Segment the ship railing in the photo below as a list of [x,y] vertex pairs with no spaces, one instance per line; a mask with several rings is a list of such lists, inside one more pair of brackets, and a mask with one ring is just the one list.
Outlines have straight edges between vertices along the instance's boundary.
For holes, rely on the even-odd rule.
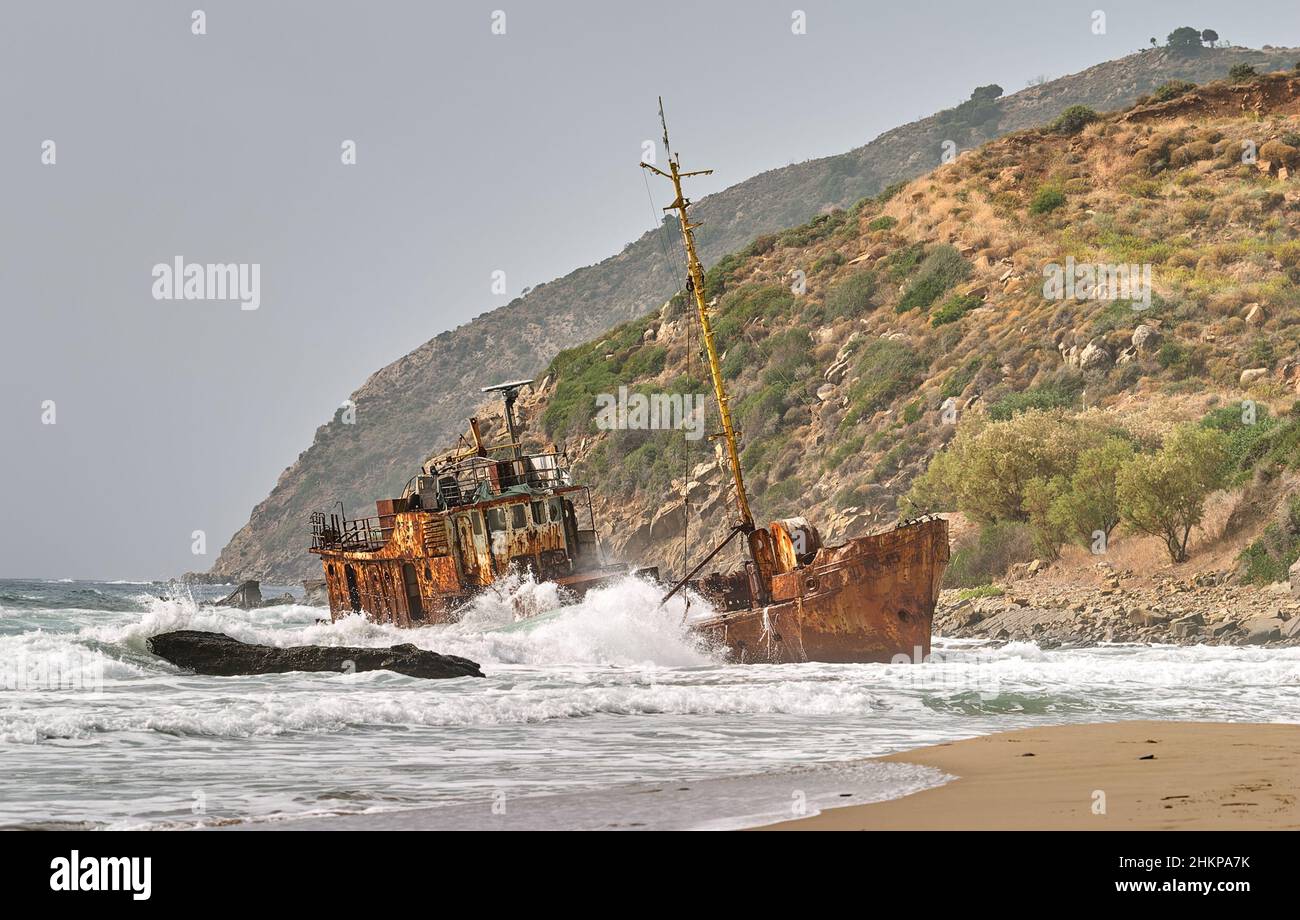
[[433,476],[439,481],[439,491],[445,496],[455,495],[456,503],[470,502],[481,490],[492,496],[510,489],[525,486],[535,489],[550,489],[568,486],[573,483],[566,456],[557,452],[534,454],[526,454],[517,460],[510,457],[499,459],[472,457],[463,459],[450,468],[437,471]]
[[382,548],[387,540],[378,517],[350,519],[338,514],[319,512],[313,512],[310,516],[312,549],[318,551],[371,552]]

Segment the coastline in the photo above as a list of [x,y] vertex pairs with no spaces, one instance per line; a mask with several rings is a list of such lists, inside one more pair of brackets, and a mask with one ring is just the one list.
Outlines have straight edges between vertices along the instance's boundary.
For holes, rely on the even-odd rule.
[[808,817],[766,825],[755,830],[1225,830],[1300,828],[1296,789],[1300,787],[1300,725],[1285,723],[1212,723],[1133,721],[1056,726],[1000,733],[884,756],[880,761],[932,767],[958,778],[940,786],[879,803],[832,808]]

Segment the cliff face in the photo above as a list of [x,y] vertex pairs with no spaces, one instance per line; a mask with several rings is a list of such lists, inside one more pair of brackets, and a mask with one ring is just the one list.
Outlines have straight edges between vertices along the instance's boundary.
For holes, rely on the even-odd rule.
[[[558,352],[594,338],[618,324],[653,311],[679,287],[683,269],[673,261],[675,249],[649,232],[617,255],[536,288],[523,297],[438,336],[371,376],[351,397],[357,406],[355,425],[334,420],[318,428],[312,445],[282,474],[270,495],[253,509],[249,522],[225,546],[212,571],[218,575],[284,581],[316,575],[317,564],[304,548],[307,513],[342,501],[350,513],[366,514],[376,497],[398,493],[424,456],[460,431],[484,384],[537,375]],[[699,240],[706,265],[737,251],[758,236],[798,224],[834,208],[843,208],[896,182],[917,177],[938,165],[947,140],[964,150],[1001,135],[1048,121],[1069,105],[1082,104],[1101,110],[1121,108],[1164,82],[1175,79],[1199,82],[1220,77],[1235,63],[1249,63],[1264,71],[1291,67],[1300,55],[1296,50],[1215,49],[1187,57],[1156,50],[1111,62],[994,100],[968,103],[891,131],[851,152],[767,172],[699,201],[694,214],[707,225]]]

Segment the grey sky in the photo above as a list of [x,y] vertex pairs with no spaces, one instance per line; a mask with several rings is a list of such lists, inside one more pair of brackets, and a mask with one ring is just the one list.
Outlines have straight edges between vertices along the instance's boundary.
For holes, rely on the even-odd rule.
[[[691,165],[718,169],[695,189],[701,196],[771,167],[847,150],[892,127],[959,102],[978,84],[996,82],[1013,92],[1039,74],[1059,76],[1132,51],[1182,24],[1214,29],[1237,45],[1300,45],[1294,0],[1232,5],[1207,2],[1013,2],[887,3],[808,0],[397,3],[393,2],[9,2],[0,17],[0,167],[4,201],[0,227],[0,413],[1,577],[146,578],[205,568],[331,413],[369,374],[429,338],[546,281],[616,252],[647,229],[652,218],[638,161],[642,141],[656,136],[655,96],[666,98],[674,142]],[[153,300],[151,267],[180,255],[190,261],[261,263],[261,308],[247,313],[234,303]],[[358,143],[357,166],[339,163],[344,139]],[[791,10],[807,11],[807,35],[791,34]],[[194,7],[207,13],[207,35],[190,34]],[[191,555],[193,530],[207,532],[207,556]],[[491,272],[506,271],[507,296],[491,294]],[[46,138],[57,143],[57,166],[39,162]],[[490,34],[494,9],[506,11],[506,35]],[[1107,12],[1107,35],[1092,34],[1090,14]],[[42,401],[55,400],[57,424],[41,424]]]

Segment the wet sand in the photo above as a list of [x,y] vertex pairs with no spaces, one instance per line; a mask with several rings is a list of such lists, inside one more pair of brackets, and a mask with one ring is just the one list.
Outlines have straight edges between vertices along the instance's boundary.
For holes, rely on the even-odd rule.
[[761,830],[1023,829],[1027,830],[1258,829],[1300,829],[1300,725],[1155,722],[1142,721],[1051,727],[1002,733],[914,750],[881,758],[885,761],[932,766],[959,778],[947,784],[886,802],[832,809],[810,817],[766,826]]

